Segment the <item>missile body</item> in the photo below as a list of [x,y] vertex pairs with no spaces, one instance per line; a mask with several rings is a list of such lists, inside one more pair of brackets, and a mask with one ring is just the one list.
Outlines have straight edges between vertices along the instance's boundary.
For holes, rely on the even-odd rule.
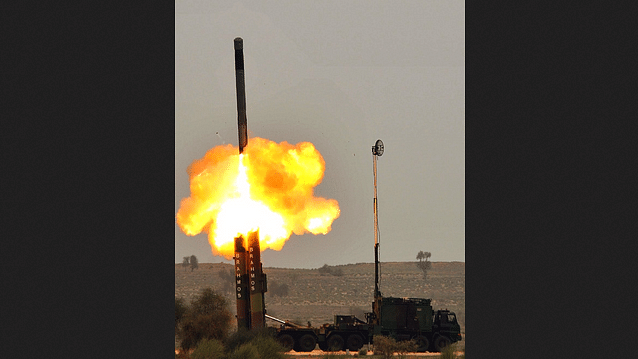
[[235,59],[236,81],[237,102],[238,122],[239,154],[243,153],[243,149],[248,144],[247,129],[246,106],[245,92],[244,71],[243,42],[242,38],[238,37],[234,39]]

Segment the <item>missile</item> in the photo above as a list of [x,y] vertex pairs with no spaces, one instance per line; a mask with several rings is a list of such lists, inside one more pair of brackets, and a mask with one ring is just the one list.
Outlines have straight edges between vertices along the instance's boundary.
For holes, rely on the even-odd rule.
[[243,42],[242,38],[238,37],[234,39],[235,59],[236,81],[237,102],[238,122],[239,154],[243,153],[243,149],[248,144],[247,129],[246,106],[245,92],[244,71]]

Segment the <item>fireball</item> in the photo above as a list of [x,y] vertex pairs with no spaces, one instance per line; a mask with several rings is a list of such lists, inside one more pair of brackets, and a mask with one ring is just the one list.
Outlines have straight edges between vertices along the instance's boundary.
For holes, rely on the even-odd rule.
[[238,155],[238,148],[231,145],[218,146],[208,151],[203,158],[194,161],[187,169],[190,180],[190,197],[182,199],[176,218],[179,227],[186,235],[195,236],[203,231],[208,233],[208,239],[214,255],[221,255],[230,260],[234,252],[234,238],[242,234],[246,239],[249,232],[259,230],[261,251],[268,248],[280,251],[291,234],[301,235],[305,233],[326,234],[331,230],[332,222],[341,214],[337,200],[314,197],[314,189],[323,179],[325,162],[312,143],[302,142],[294,146],[285,142],[278,143],[260,138],[252,138],[243,153]]

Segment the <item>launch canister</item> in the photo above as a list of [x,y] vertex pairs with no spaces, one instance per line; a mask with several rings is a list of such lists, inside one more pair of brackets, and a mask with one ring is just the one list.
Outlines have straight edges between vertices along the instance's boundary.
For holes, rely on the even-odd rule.
[[241,154],[248,141],[247,132],[246,104],[245,93],[244,70],[243,42],[242,38],[238,37],[234,39],[235,59],[236,81],[237,102],[238,120],[239,153]]
[[235,278],[236,288],[237,310],[237,315],[238,327],[249,329],[251,325],[250,320],[250,299],[246,258],[247,250],[246,252],[243,235],[235,238],[235,255],[234,259],[235,263]]
[[262,269],[260,254],[259,231],[255,232],[250,232],[248,236],[248,242],[247,269],[249,282],[250,302],[250,329],[264,328],[265,324],[265,309],[264,294],[267,290],[266,285],[266,277]]

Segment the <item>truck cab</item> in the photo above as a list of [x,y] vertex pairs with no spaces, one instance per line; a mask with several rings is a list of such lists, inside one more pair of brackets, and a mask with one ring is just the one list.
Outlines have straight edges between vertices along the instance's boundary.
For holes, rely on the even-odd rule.
[[434,350],[439,351],[446,346],[447,346],[462,339],[460,332],[460,326],[458,323],[455,313],[451,312],[448,310],[438,310],[435,314],[433,325],[433,332],[436,333],[432,343]]

